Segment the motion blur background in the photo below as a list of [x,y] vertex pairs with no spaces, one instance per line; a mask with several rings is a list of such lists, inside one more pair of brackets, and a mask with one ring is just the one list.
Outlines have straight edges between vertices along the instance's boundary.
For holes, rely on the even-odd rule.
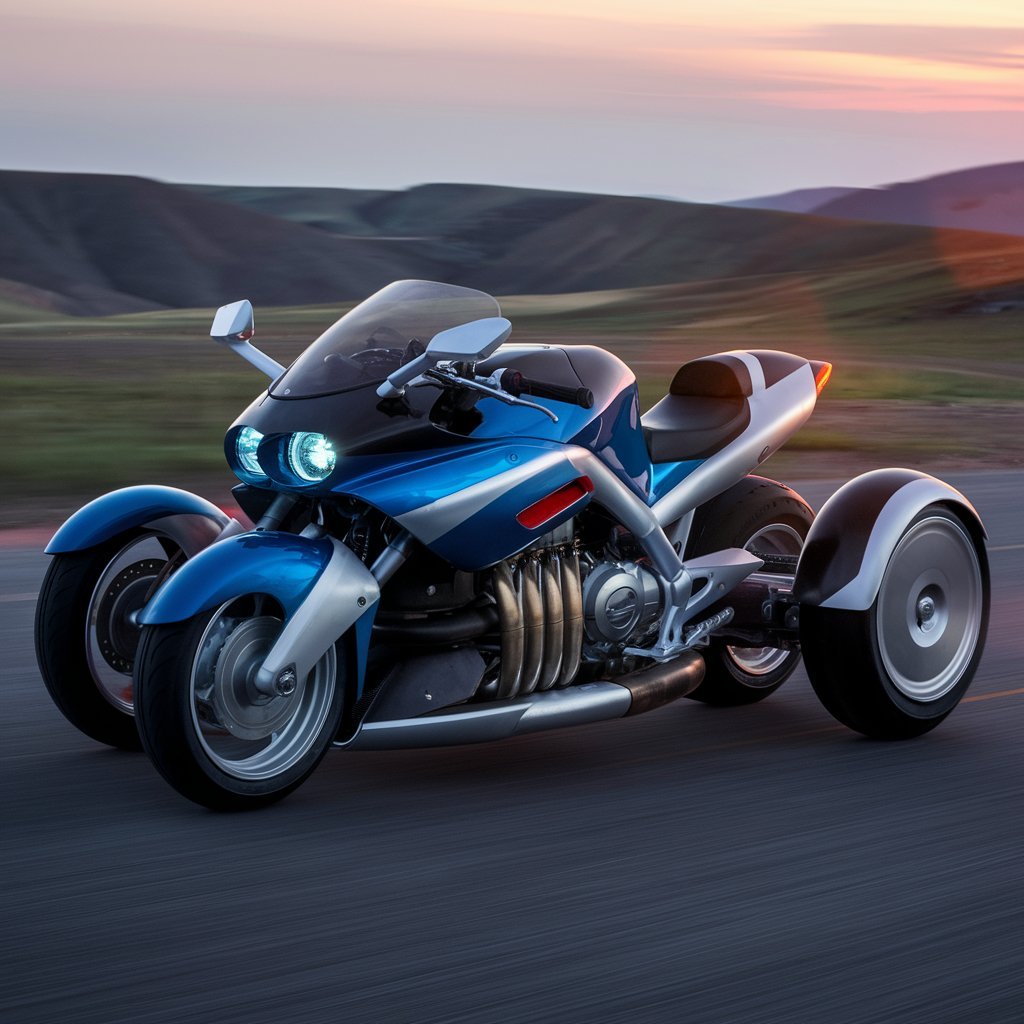
[[[1019,624],[1024,611],[1024,550],[1019,515],[1024,444],[1024,9],[1017,0],[790,0],[766,5],[749,0],[498,0],[247,3],[234,0],[37,0],[29,7],[0,0],[0,478],[0,594],[5,691],[0,890],[0,1015],[6,1021],[557,1020],[1018,1022],[1024,1013],[1020,947]],[[31,649],[31,619],[48,529],[84,500],[124,483],[168,482],[229,501],[222,432],[266,381],[206,337],[214,307],[246,295],[256,303],[257,343],[285,364],[346,309],[393,278],[450,280],[497,293],[519,341],[571,340],[609,346],[637,372],[644,408],[659,398],[680,362],[717,349],[773,346],[835,363],[835,373],[809,425],[765,467],[820,502],[841,478],[878,465],[909,464],[952,476],[989,522],[995,597],[989,651],[968,702],[933,737],[897,748],[863,743],[830,722],[800,675],[766,705],[725,714],[678,705],[650,718],[456,751],[330,758],[298,796],[259,817],[219,819],[185,805],[140,758],[101,751],[63,721],[43,692]]]

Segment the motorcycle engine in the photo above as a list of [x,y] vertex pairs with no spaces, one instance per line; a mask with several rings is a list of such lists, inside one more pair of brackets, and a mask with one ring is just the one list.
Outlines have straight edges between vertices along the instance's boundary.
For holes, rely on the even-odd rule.
[[644,634],[661,612],[662,604],[661,591],[657,578],[651,571],[635,562],[605,562],[596,564],[586,576],[582,587],[585,632],[589,640],[596,644],[621,645]]

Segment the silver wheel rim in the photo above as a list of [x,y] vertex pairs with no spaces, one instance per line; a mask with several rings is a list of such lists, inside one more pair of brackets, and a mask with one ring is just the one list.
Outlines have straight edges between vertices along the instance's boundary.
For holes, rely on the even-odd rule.
[[252,614],[239,614],[239,600],[221,605],[208,624],[195,654],[189,682],[189,698],[193,727],[204,753],[217,768],[236,779],[259,780],[281,775],[301,760],[314,745],[329,715],[337,684],[337,664],[335,648],[329,649],[306,678],[287,696],[265,697],[252,686],[254,674],[284,624],[278,616],[264,613],[262,598],[254,598]]
[[[746,675],[757,677],[767,676],[781,667],[787,660],[795,655],[795,651],[771,647],[754,648],[726,646],[726,653],[737,668]],[[749,538],[743,546],[747,550],[776,554],[799,555],[803,545],[803,538],[795,528],[783,523],[773,523],[762,528]]]
[[154,533],[131,540],[110,560],[99,577],[91,595],[86,615],[85,651],[87,663],[95,685],[105,700],[122,713],[133,715],[132,668],[140,631],[128,618],[143,606],[147,594],[168,561],[167,553]]
[[980,563],[972,539],[958,523],[942,515],[915,522],[904,534],[890,558],[881,582],[877,604],[877,640],[882,661],[895,687],[908,698],[920,702],[937,701],[956,687],[976,651],[981,629],[983,597]]

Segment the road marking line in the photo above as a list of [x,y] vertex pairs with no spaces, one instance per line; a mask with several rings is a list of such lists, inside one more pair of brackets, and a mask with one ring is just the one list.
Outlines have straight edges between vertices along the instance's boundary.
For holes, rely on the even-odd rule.
[[37,593],[23,593],[17,594],[0,595],[0,603],[36,602],[37,598]]
[[1018,550],[1024,549],[1024,544],[1011,544],[1009,545],[1005,545],[989,547],[988,550],[994,552],[998,552]]
[[963,698],[962,703],[966,703],[983,701],[1005,697],[1024,695],[1024,688],[1018,688],[1018,689],[998,691],[970,696]]

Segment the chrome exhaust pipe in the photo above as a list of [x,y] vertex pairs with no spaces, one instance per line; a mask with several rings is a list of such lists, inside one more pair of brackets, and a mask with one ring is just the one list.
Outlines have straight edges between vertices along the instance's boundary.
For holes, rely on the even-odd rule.
[[404,749],[476,743],[569,726],[587,724],[639,714],[686,696],[700,684],[704,675],[704,660],[697,651],[691,650],[666,663],[653,665],[612,682],[593,682],[556,690],[543,691],[512,700],[478,705],[460,705],[458,710],[401,720],[364,722],[350,740],[334,745],[356,750]]

